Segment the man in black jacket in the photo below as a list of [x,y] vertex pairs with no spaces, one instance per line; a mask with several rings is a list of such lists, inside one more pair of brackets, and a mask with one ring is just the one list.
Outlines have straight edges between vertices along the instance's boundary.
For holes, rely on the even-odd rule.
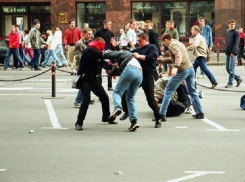
[[[103,28],[97,31],[95,35],[95,37],[100,37],[104,39],[105,41],[105,50],[112,50],[110,51],[117,50],[118,45],[115,48],[111,42],[112,39],[114,39],[114,35],[112,31],[111,32],[111,27],[112,23],[110,19],[105,19],[103,22]],[[112,87],[112,76],[108,76],[108,91],[113,91],[114,89]],[[100,66],[98,69],[98,79],[101,84],[102,84],[102,79],[101,75],[102,69]]]
[[234,20],[229,20],[229,28],[230,29],[226,30],[225,36],[226,40],[225,48],[226,60],[226,70],[228,73],[229,74],[228,83],[225,87],[226,88],[231,88],[233,85],[233,80],[235,79],[237,82],[236,88],[237,87],[241,84],[242,80],[239,75],[236,74],[235,69],[235,65],[237,58],[237,57],[239,50],[240,35],[238,31],[238,30],[235,29],[236,21]]
[[101,38],[97,37],[93,41],[89,43],[89,47],[85,49],[81,58],[79,68],[77,74],[82,76],[81,84],[79,86],[83,95],[83,101],[79,110],[78,116],[77,117],[77,121],[75,125],[75,129],[78,130],[83,130],[83,122],[86,116],[88,108],[91,98],[91,91],[97,96],[98,96],[101,102],[103,115],[102,116],[102,122],[107,122],[111,124],[117,124],[116,122],[112,121],[113,122],[108,122],[108,117],[109,119],[110,113],[109,97],[102,86],[97,79],[96,75],[97,75],[98,68],[99,66],[104,67],[105,64],[107,64],[103,59],[103,52],[105,45],[105,41]]

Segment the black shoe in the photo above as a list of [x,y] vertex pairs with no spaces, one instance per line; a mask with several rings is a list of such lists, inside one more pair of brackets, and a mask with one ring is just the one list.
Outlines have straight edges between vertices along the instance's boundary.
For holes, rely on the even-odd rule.
[[216,82],[212,83],[212,84],[211,88],[214,89],[218,84],[219,83]]
[[160,128],[161,126],[161,121],[160,120],[156,120],[155,124],[155,128]]
[[191,116],[197,119],[204,119],[204,113],[200,113],[198,114],[193,115]]
[[83,126],[79,124],[76,124],[75,129],[78,130],[83,130]]
[[77,74],[73,72],[72,71],[70,75],[75,75]]
[[111,124],[117,124],[117,123],[113,121],[117,118],[115,117],[119,116],[122,112],[123,111],[119,108],[117,109],[116,109],[108,119],[108,123]]
[[94,104],[95,102],[95,100],[90,100],[90,104]]
[[34,71],[41,71],[42,69],[38,67],[39,68],[35,68]]
[[62,68],[64,66],[62,65],[58,66],[56,67],[58,68]]
[[238,78],[236,88],[237,86],[238,88],[243,80],[241,79],[239,79]]
[[136,131],[137,128],[139,128],[139,123],[138,125],[136,121],[132,121],[130,127],[127,129],[130,131]]
[[154,119],[153,117],[152,121],[156,121],[155,117]]
[[122,116],[121,118],[120,116],[120,119],[121,121],[127,119],[128,118],[128,114],[126,113],[125,112]]
[[167,120],[165,115],[160,114],[162,122],[166,122]]
[[113,91],[115,90],[111,87],[107,89],[109,90],[107,91]]

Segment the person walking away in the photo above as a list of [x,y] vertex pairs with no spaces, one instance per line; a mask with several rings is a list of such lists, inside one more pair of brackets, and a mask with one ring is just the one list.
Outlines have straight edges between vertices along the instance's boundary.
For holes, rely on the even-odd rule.
[[228,27],[229,27],[226,31],[225,36],[226,40],[225,45],[226,65],[226,70],[229,75],[228,82],[225,88],[231,88],[233,85],[233,81],[234,79],[238,82],[237,83],[236,87],[239,87],[242,81],[243,81],[240,76],[236,74],[235,70],[235,66],[237,58],[239,51],[240,35],[238,31],[235,27],[236,25],[236,21],[233,19],[232,19],[228,21]]
[[70,19],[69,22],[69,27],[65,32],[65,33],[64,37],[63,42],[65,46],[65,49],[68,49],[69,61],[69,62],[71,69],[71,75],[75,75],[76,73],[76,60],[74,56],[75,47],[75,43],[82,38],[82,30],[75,26],[75,19]]
[[194,37],[194,39],[193,44],[188,47],[187,46],[187,50],[193,50],[193,54],[195,59],[196,59],[193,65],[196,74],[196,70],[200,65],[201,70],[206,74],[210,81],[212,85],[211,87],[212,89],[216,87],[218,84],[212,73],[210,72],[205,63],[210,59],[209,54],[209,50],[204,37],[199,34],[200,30],[198,26],[196,25],[195,25],[191,28],[191,32]]

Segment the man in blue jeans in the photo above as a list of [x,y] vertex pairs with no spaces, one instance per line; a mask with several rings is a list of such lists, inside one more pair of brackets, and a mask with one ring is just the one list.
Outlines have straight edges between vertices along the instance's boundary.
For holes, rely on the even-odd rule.
[[169,103],[171,99],[171,97],[175,91],[184,80],[186,81],[186,85],[187,91],[191,97],[191,101],[193,105],[194,109],[196,113],[193,117],[199,119],[203,119],[204,117],[204,113],[203,113],[201,104],[197,93],[195,87],[195,80],[194,82],[195,73],[188,55],[186,48],[184,44],[175,39],[172,39],[172,36],[168,33],[166,33],[162,35],[162,41],[164,44],[174,56],[173,60],[171,57],[165,58],[159,58],[158,60],[164,63],[172,63],[174,66],[171,73],[172,76],[170,78],[164,92],[164,96],[161,107],[159,112],[161,116],[163,121],[166,121],[166,114]]
[[194,40],[193,44],[188,47],[187,46],[187,50],[193,50],[193,54],[196,60],[195,61],[193,65],[196,74],[196,70],[200,65],[201,70],[206,74],[210,81],[212,85],[211,88],[215,88],[218,84],[212,73],[211,73],[207,67],[206,63],[206,59],[209,59],[209,50],[205,40],[203,36],[200,35],[200,30],[198,26],[196,25],[194,25],[191,30],[192,35],[194,36]]
[[231,88],[233,85],[233,81],[234,79],[238,82],[237,83],[236,87],[240,86],[242,80],[239,75],[236,74],[235,70],[235,66],[237,58],[239,51],[240,35],[238,31],[238,30],[235,29],[236,22],[235,20],[231,20],[227,23],[229,23],[229,28],[230,29],[226,30],[225,36],[226,40],[225,48],[226,60],[226,69],[229,75],[228,84],[224,87],[227,88]]

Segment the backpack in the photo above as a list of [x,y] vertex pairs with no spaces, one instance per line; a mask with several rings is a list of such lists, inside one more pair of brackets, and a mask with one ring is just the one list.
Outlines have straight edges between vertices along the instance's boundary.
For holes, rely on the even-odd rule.
[[244,111],[245,109],[245,95],[243,95],[240,100],[240,106]]

